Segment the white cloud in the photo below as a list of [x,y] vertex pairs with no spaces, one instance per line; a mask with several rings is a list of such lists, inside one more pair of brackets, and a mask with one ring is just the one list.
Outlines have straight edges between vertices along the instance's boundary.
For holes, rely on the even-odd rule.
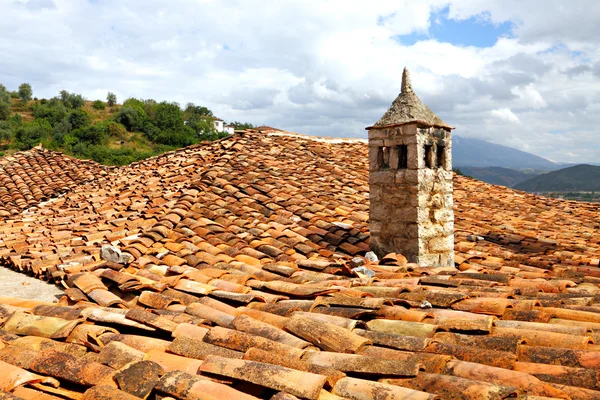
[[512,123],[522,123],[519,119],[511,110],[507,108],[502,108],[504,109],[498,109],[490,111],[490,115],[495,118],[499,119],[499,120]]
[[[53,0],[0,0],[0,55],[0,82],[13,89],[25,80],[31,83],[37,96],[51,97],[63,88],[91,98],[104,98],[107,90],[115,92],[121,101],[131,96],[206,105],[224,119],[266,124],[304,133],[328,136],[365,137],[364,127],[376,121],[398,94],[402,67],[411,69],[415,89],[425,103],[456,129],[458,134],[486,139],[527,150],[560,161],[596,161],[600,140],[594,129],[600,124],[600,48],[595,38],[600,37],[600,3],[593,0],[568,1],[556,0],[422,0],[382,0],[368,4],[358,0],[293,0],[267,3],[257,0],[182,0],[167,2],[156,0]],[[492,47],[480,48],[440,42],[428,34],[434,13],[448,6],[450,19],[466,20],[472,17],[498,24],[509,21],[514,27],[513,36],[500,38]],[[428,39],[405,46],[395,37],[416,32]]]

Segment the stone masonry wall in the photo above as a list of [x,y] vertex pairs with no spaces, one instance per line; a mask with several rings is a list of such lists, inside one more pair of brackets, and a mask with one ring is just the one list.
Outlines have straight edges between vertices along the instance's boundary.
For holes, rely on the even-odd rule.
[[393,252],[402,253],[411,262],[416,262],[422,265],[441,266],[453,266],[453,220],[451,140],[449,130],[430,127],[423,128],[413,123],[397,127],[369,130],[370,202],[370,218],[371,248],[380,256]]

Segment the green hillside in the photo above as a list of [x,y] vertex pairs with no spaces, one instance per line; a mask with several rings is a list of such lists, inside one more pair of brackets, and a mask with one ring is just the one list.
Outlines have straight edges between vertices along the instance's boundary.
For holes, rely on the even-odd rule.
[[518,184],[513,187],[516,189],[532,192],[585,192],[600,191],[600,166],[582,164],[539,175]]
[[488,183],[510,187],[529,179],[538,174],[534,172],[524,172],[502,167],[475,167],[461,166],[460,169],[464,174],[470,176]]
[[[118,105],[115,95],[109,92],[106,101],[98,100],[90,101],[78,94],[61,91],[57,96],[50,99],[32,98],[33,92],[28,84],[21,85],[18,91],[9,91],[0,83],[0,155],[31,148],[41,143],[44,147],[60,151],[79,158],[91,159],[106,165],[124,165],[171,150],[208,140],[215,140],[228,134],[216,132],[213,122],[214,116],[208,108],[190,103],[183,109],[176,103],[131,98]],[[251,124],[234,122],[235,128],[251,128]]]

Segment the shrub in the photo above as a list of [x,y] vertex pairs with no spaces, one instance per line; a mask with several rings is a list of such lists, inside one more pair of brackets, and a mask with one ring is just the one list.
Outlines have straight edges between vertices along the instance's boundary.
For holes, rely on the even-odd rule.
[[156,112],[155,125],[162,130],[180,131],[183,127],[183,113],[177,103],[162,102],[157,105]]
[[31,100],[32,96],[32,88],[30,84],[28,83],[23,83],[19,86],[18,90],[19,98],[25,103]]
[[0,121],[0,141],[3,142],[8,141],[12,139],[13,133],[12,127],[9,121]]
[[101,100],[97,100],[93,102],[92,105],[93,108],[99,110],[104,110],[105,108],[105,104]]
[[108,138],[108,133],[105,125],[101,124],[96,124],[94,125],[72,130],[72,134],[81,142],[88,142],[92,144],[105,144]]
[[106,123],[106,124],[108,135],[111,137],[117,138],[121,140],[125,139],[127,135],[127,131],[125,127],[121,124],[113,121],[110,121]]
[[127,98],[123,104],[123,107],[127,107],[138,108],[142,110],[144,109],[144,102],[141,100],[134,98]]
[[27,150],[37,145],[43,141],[49,139],[50,133],[52,129],[49,122],[44,119],[40,119],[25,124],[16,131],[15,138],[15,146],[20,150]]
[[61,90],[59,94],[59,98],[54,98],[60,101],[67,107],[73,109],[80,108],[85,105],[85,99],[82,95],[78,94],[70,93],[65,90]]
[[23,122],[22,116],[19,114],[13,114],[8,120],[11,125],[13,128],[22,126]]
[[195,132],[187,126],[179,130],[166,130],[162,131],[157,135],[155,136],[154,141],[159,144],[161,144],[179,147],[183,147],[191,145],[199,142],[199,139]]
[[117,97],[114,93],[110,92],[108,92],[107,97],[107,102],[108,106],[112,107],[113,106],[117,103]]
[[83,107],[85,104],[85,99],[82,95],[78,94],[70,94],[67,101],[68,105],[71,108],[75,109]]
[[8,92],[5,86],[1,84],[0,85],[0,102],[4,102],[10,104],[10,98],[11,100],[10,92]]
[[147,121],[147,117],[143,109],[138,107],[123,106],[115,116],[115,121],[125,126],[128,131],[142,131]]
[[9,118],[10,114],[10,107],[9,103],[2,101],[0,101],[0,120],[6,120]]
[[72,126],[69,121],[65,118],[64,120],[60,122],[53,128],[52,133],[52,138],[59,146],[64,144],[65,138],[72,130]]
[[65,106],[61,103],[58,102],[53,104],[48,103],[44,104],[37,104],[32,107],[33,114],[36,119],[40,119],[43,118],[48,120],[52,126],[54,126],[65,118],[67,114],[67,110]]
[[71,125],[73,129],[79,129],[90,125],[90,118],[88,114],[84,110],[80,109],[75,109],[68,114],[67,119]]

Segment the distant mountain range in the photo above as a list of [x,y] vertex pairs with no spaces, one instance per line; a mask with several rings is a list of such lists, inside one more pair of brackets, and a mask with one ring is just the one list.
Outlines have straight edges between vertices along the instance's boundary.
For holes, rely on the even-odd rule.
[[482,140],[455,136],[452,143],[453,163],[454,168],[460,169],[462,173],[488,183],[500,185],[528,191],[548,192],[553,191],[593,191],[600,190],[600,167],[592,165],[579,165],[560,163],[556,163],[533,154]]
[[542,192],[593,191],[600,191],[600,166],[582,164],[539,175],[517,184],[513,188],[533,192]]
[[509,147],[488,142],[483,140],[453,136],[452,141],[453,165],[462,169],[463,166],[476,167],[498,167],[507,168],[515,170],[526,170],[549,171],[559,169],[564,166],[532,154]]
[[524,172],[502,167],[477,167],[462,166],[458,167],[463,174],[480,180],[492,184],[500,185],[508,187],[512,187],[519,183],[527,180],[537,175],[540,172]]

